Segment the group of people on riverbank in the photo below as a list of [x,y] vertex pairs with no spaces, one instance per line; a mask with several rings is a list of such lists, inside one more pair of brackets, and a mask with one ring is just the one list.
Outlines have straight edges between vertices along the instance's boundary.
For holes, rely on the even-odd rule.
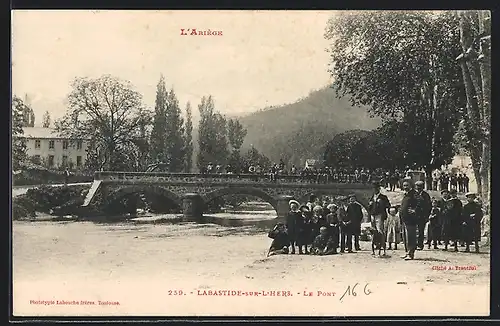
[[469,192],[469,188],[470,180],[466,173],[460,172],[451,172],[438,170],[434,170],[432,174],[432,190],[440,191],[444,189],[452,190],[453,189],[457,190],[458,192],[465,193]]
[[[374,182],[374,192],[367,206],[372,235],[381,235],[384,243],[376,243],[379,247],[389,243],[389,249],[396,249],[403,237],[406,252],[402,259],[413,260],[416,250],[423,250],[425,244],[430,248],[439,249],[437,245],[444,245],[443,251],[451,247],[457,252],[459,243],[465,247],[465,251],[470,253],[470,246],[474,243],[476,252],[479,252],[479,243],[481,239],[481,221],[483,213],[474,193],[466,193],[467,202],[464,206],[457,196],[457,191],[445,189],[441,190],[442,198],[432,198],[424,189],[424,181],[414,182],[410,179],[405,179],[401,185],[404,195],[400,205],[391,205],[388,197],[381,193],[381,182]],[[362,206],[357,202],[355,195],[350,195],[347,200],[335,204],[327,198],[322,201],[317,196],[312,196],[307,203],[302,205],[295,200],[289,201],[290,209],[285,222],[277,224],[267,235],[273,239],[268,255],[281,254],[295,254],[297,248],[299,254],[327,255],[361,250],[359,243],[363,218]],[[424,238],[424,230],[428,226],[426,243]]]

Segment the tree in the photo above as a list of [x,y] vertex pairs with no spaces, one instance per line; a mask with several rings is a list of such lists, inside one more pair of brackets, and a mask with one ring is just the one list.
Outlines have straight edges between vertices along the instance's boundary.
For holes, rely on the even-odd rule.
[[29,103],[29,99],[27,95],[25,95],[25,100],[23,103],[23,127],[34,127],[35,119],[34,111]]
[[22,100],[18,97],[14,95],[12,101],[12,166],[12,170],[18,170],[21,164],[26,158],[26,144],[23,138],[23,130],[25,105]]
[[193,143],[192,138],[193,140],[192,133],[193,129],[192,118],[192,113],[191,106],[189,102],[187,102],[186,107],[186,114],[184,143],[185,145],[185,160],[184,171],[188,173],[192,171],[193,157]]
[[225,164],[227,159],[228,153],[227,131],[225,118],[220,114],[216,112],[213,100],[211,96],[207,97],[209,98],[203,97],[198,107],[200,114],[200,119],[198,131],[199,135],[198,139],[199,147],[199,151],[197,157],[197,165],[200,171],[204,170],[208,163],[219,164]]
[[463,106],[464,100],[461,89],[460,70],[454,59],[461,52],[457,42],[459,35],[456,27],[458,23],[456,16],[449,12],[417,12],[413,11],[397,12],[364,12],[345,13],[329,21],[325,37],[333,42],[331,48],[332,67],[330,71],[335,80],[334,87],[338,95],[348,95],[353,105],[369,105],[371,113],[385,119],[403,122],[408,128],[404,134],[408,147],[417,167],[425,169],[427,173],[451,161],[453,154],[450,143],[457,128],[460,113],[458,109]]
[[69,108],[64,117],[56,123],[56,128],[61,134],[74,140],[83,139],[88,139],[90,147],[89,149],[90,163],[94,163],[93,169],[116,170],[120,168],[123,158],[123,152],[129,148],[140,135],[141,109],[141,96],[128,81],[121,80],[108,74],[95,79],[87,78],[76,78],[72,84],[72,89],[68,97]]
[[256,148],[252,147],[252,148],[248,150],[244,155],[243,153],[241,160],[242,160],[242,164],[245,171],[248,171],[248,168],[253,164],[254,166],[259,165],[261,166],[262,171],[265,171],[271,167],[271,160],[266,156],[260,153]]
[[229,119],[227,122],[227,136],[228,142],[231,148],[231,153],[229,158],[229,162],[233,168],[237,171],[241,171],[243,167],[241,160],[240,149],[243,143],[247,133],[247,131],[240,122],[239,120],[235,119]]
[[157,161],[165,162],[169,161],[166,153],[166,141],[167,119],[167,101],[168,93],[166,89],[164,77],[162,75],[157,85],[157,87],[155,106],[155,112],[153,120],[153,127],[151,135],[151,154],[153,159]]
[[227,129],[229,145],[230,145],[233,151],[239,151],[242,145],[247,134],[247,131],[243,126],[238,119],[231,119],[227,121]]
[[461,70],[466,98],[464,121],[465,133],[467,137],[467,149],[471,157],[479,192],[483,199],[486,211],[489,212],[490,201],[491,149],[491,25],[491,13],[487,11],[460,11],[458,15],[460,36],[461,53],[457,58]]
[[324,156],[325,164],[332,167],[346,168],[355,166],[359,166],[359,159],[357,155],[354,155],[354,150],[359,142],[363,139],[372,136],[372,132],[363,130],[351,130],[337,135],[327,144]]
[[165,139],[167,162],[169,162],[169,170],[173,172],[179,172],[183,170],[185,158],[184,148],[185,150],[184,141],[184,133],[183,120],[178,100],[172,88],[167,95],[166,120],[166,137]]
[[42,123],[43,128],[50,128],[51,123],[51,119],[50,114],[48,111],[46,111],[43,116],[43,125]]

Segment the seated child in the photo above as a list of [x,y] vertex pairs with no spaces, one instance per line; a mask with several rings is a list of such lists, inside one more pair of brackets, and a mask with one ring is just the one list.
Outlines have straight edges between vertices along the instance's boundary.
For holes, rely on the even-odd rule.
[[320,228],[320,234],[315,237],[311,250],[311,254],[318,255],[329,255],[337,253],[335,245],[332,238],[328,232],[328,228],[324,226]]
[[288,254],[289,250],[288,246],[290,245],[290,241],[286,227],[284,223],[280,222],[275,225],[275,227],[269,232],[268,237],[274,239],[269,249],[268,256],[279,254]]

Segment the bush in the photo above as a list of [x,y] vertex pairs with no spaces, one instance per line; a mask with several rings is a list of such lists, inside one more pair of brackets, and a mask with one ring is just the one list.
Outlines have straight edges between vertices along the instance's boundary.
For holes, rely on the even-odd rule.
[[[62,184],[65,180],[64,176],[63,171],[59,171],[44,169],[33,166],[32,165],[23,167],[22,172],[13,176],[13,185],[18,186],[28,185],[49,184]],[[72,183],[93,182],[93,174],[89,173],[79,172],[74,172],[69,178],[69,182]]]
[[13,219],[18,219],[30,216],[34,216],[35,211],[47,213],[53,213],[57,215],[68,215],[78,213],[80,207],[83,203],[84,197],[89,190],[89,185],[78,185],[76,186],[63,186],[57,187],[43,186],[36,188],[29,189],[25,194],[18,196],[13,199]]

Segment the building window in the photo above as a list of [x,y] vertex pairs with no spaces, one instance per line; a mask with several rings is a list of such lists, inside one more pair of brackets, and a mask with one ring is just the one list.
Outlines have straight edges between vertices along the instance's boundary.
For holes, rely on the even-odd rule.
[[48,163],[49,167],[53,167],[54,165],[54,155],[49,155],[48,158]]
[[76,162],[77,167],[80,167],[82,164],[82,156],[77,156],[77,164]]
[[70,143],[66,140],[64,140],[63,143],[63,149],[68,149],[68,144]]
[[77,142],[77,150],[81,150],[82,148],[82,143],[84,143],[80,140],[78,141]]
[[62,155],[62,164],[65,168],[67,166],[68,160],[68,156],[64,155],[63,157]]
[[54,140],[50,140],[49,143],[49,149],[54,149],[55,145],[55,144]]
[[41,141],[39,140],[35,140],[35,149],[40,149],[41,145]]

